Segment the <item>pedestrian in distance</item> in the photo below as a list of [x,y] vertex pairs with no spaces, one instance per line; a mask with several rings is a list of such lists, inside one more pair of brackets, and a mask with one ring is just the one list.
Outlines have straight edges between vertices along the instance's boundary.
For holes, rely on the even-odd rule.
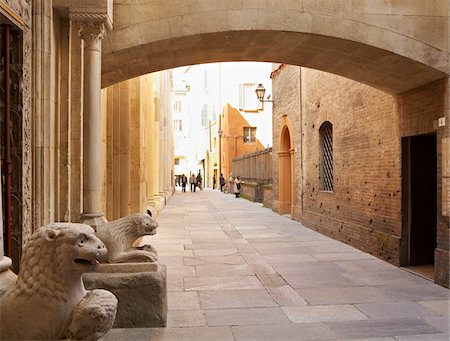
[[182,174],[181,180],[182,186],[182,191],[185,192],[186,192],[186,186],[188,181],[186,176],[184,175],[186,174]]
[[234,190],[236,198],[239,198],[240,197],[241,181],[239,176],[237,176],[234,182],[235,188],[234,186]]
[[222,193],[223,192],[223,188],[225,184],[225,180],[223,175],[221,172],[219,180],[220,185],[220,189]]
[[195,192],[196,190],[196,186],[197,180],[194,174],[192,172],[190,179],[190,188],[191,192]]
[[211,188],[215,189],[216,187],[216,177],[214,174],[212,179],[213,183],[213,187]]
[[197,182],[197,185],[201,191],[203,189],[202,186],[202,178],[200,172],[199,172],[196,178]]

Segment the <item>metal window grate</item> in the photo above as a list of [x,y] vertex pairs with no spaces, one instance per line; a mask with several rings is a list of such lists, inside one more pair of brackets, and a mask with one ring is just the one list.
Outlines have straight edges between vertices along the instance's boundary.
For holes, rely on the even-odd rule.
[[320,135],[321,155],[320,172],[321,180],[320,189],[326,191],[333,191],[333,148],[332,125],[330,122],[324,122],[321,127],[319,131]]

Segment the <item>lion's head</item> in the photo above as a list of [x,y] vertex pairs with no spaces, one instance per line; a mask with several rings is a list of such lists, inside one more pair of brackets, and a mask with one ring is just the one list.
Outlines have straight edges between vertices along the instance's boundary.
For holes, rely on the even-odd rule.
[[158,224],[150,215],[143,213],[138,213],[130,216],[134,224],[136,236],[139,237],[146,235],[155,235]]
[[35,231],[24,249],[19,276],[18,283],[24,290],[44,290],[46,287],[50,292],[64,285],[65,280],[69,278],[81,277],[82,273],[95,271],[100,261],[107,258],[107,249],[101,240],[97,238],[92,227],[83,224],[67,223],[53,223],[44,226]]

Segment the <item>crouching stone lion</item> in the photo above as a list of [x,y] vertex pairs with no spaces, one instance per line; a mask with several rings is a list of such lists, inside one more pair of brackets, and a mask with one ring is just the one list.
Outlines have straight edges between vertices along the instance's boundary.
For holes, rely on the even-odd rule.
[[81,279],[82,273],[96,271],[99,261],[107,257],[107,250],[104,244],[96,237],[92,228],[88,225],[68,223],[54,223],[39,228],[31,237],[25,247],[20,267],[20,272],[15,286],[0,300],[0,340],[55,340],[67,338],[73,340],[96,340],[105,334],[112,326],[116,315],[118,300],[110,291],[102,290],[86,291]]
[[131,246],[138,238],[147,235],[155,235],[158,224],[150,215],[143,213],[137,213],[132,215],[124,217],[106,224],[97,228],[97,236],[104,242],[108,249],[108,259],[109,263],[151,262],[157,262],[157,252],[152,246],[147,244],[137,249]]

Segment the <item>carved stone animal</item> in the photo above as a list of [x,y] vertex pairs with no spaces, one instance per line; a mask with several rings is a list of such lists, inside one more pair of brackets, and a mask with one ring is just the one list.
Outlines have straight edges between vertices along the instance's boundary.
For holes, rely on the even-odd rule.
[[97,228],[97,235],[108,248],[108,259],[109,263],[151,262],[157,262],[157,257],[156,250],[150,245],[145,245],[139,249],[133,248],[132,243],[140,237],[147,235],[155,235],[158,224],[150,215],[143,213],[137,213],[132,215],[124,217],[106,224]]
[[11,340],[54,340],[68,337],[74,340],[96,340],[107,332],[111,327],[114,321],[117,309],[117,299],[110,291],[102,290],[86,291],[81,278],[82,273],[96,271],[99,261],[107,257],[107,250],[104,244],[95,236],[94,231],[90,226],[82,224],[64,223],[54,223],[39,228],[31,237],[24,250],[17,281],[13,289],[0,301],[0,339]]

